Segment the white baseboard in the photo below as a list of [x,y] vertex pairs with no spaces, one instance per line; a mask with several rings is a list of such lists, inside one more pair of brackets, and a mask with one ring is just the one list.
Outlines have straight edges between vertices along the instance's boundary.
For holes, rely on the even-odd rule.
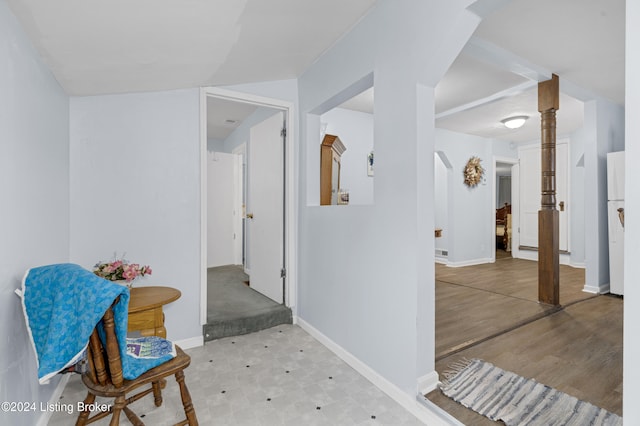
[[185,339],[177,340],[179,341],[174,341],[174,343],[184,350],[187,349],[203,346],[204,344],[204,336],[200,335],[202,336],[197,336]]
[[586,282],[583,288],[583,292],[585,292],[595,294],[602,294],[609,293],[610,291],[610,284],[608,283],[602,284],[598,286],[587,285]]
[[[60,403],[60,399],[69,380],[72,374],[63,374],[48,402],[49,404],[54,405],[57,403]],[[38,426],[47,426],[51,418],[54,413],[54,410],[43,410],[40,415],[36,424]]]
[[448,263],[448,258],[444,257],[436,256],[435,258],[435,262],[441,264],[447,265]]
[[[429,425],[441,425],[446,426],[451,424],[443,420],[441,416],[431,410],[425,405],[420,403],[395,385],[379,374],[370,367],[301,318],[297,318],[296,321],[299,326],[368,380],[412,414],[420,420]],[[430,376],[426,380],[433,381],[433,373],[437,379],[437,372],[434,371],[422,377]]]
[[433,371],[419,378],[418,377],[417,385],[418,393],[422,395],[426,394],[436,389],[439,383],[439,374],[435,371]]
[[494,260],[490,258],[482,258],[480,259],[475,259],[464,261],[457,262],[453,262],[449,261],[447,265],[447,266],[452,267],[461,267],[477,265],[490,263],[494,263]]
[[428,410],[438,416],[439,423],[432,423],[435,424],[441,424],[453,426],[466,426],[447,412],[432,402],[420,393],[417,397],[417,401],[421,404]]
[[[518,258],[527,260],[538,261],[538,250],[519,250]],[[574,266],[571,261],[570,254],[561,253],[559,257],[559,264],[563,265]],[[580,266],[575,266],[576,268]],[[580,264],[575,264],[576,265]]]
[[518,253],[518,258],[521,259],[527,260],[538,261],[538,253],[537,251],[527,250],[519,250]]

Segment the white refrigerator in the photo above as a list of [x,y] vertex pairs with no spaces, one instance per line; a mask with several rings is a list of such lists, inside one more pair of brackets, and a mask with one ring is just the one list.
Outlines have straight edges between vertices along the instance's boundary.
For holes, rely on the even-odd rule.
[[625,172],[624,151],[607,153],[608,217],[609,249],[610,281],[610,292],[619,295],[624,295],[624,201],[625,183],[624,176]]

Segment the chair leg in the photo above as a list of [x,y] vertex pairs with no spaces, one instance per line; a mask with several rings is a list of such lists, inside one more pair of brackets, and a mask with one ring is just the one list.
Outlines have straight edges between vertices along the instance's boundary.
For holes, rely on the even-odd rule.
[[133,426],[145,426],[143,422],[139,419],[135,413],[126,406],[123,409],[123,410],[126,416],[129,420]]
[[126,400],[124,396],[125,395],[121,395],[115,398],[113,409],[113,414],[110,422],[110,426],[119,426],[119,420],[121,411],[123,410],[126,405]]
[[162,405],[163,399],[162,400],[161,383],[158,381],[152,383],[153,392],[154,396],[154,401],[156,406],[159,407]]
[[193,406],[191,397],[185,382],[184,373],[182,370],[175,373],[176,380],[179,386],[183,406],[188,423],[191,426],[198,426],[198,421],[196,415],[195,410]]
[[96,396],[90,392],[88,392],[87,396],[84,401],[84,411],[80,412],[76,422],[76,426],[83,426],[87,424],[87,420],[88,420],[90,413],[89,408],[85,408],[94,403]]

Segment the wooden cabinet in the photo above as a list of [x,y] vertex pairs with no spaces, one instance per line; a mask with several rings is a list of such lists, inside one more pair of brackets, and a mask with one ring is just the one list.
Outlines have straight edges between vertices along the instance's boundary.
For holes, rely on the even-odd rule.
[[338,204],[338,195],[340,187],[340,169],[341,155],[346,149],[344,145],[341,141],[338,136],[326,134],[323,139],[321,146],[320,165],[320,205],[334,205]]

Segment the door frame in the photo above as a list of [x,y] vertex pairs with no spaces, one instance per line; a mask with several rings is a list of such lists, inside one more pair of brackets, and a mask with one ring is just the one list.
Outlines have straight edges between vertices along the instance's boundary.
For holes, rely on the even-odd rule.
[[[493,156],[493,175],[492,198],[492,205],[493,211],[492,216],[492,241],[490,247],[492,247],[491,259],[492,263],[496,261],[496,231],[495,233],[496,225],[495,220],[496,216],[495,213],[497,196],[496,189],[498,176],[497,175],[497,163],[510,164],[511,166],[511,194],[512,216],[512,229],[517,229],[518,223],[514,221],[514,207],[519,205],[519,193],[516,188],[514,192],[514,166],[519,164],[519,160],[516,158]],[[512,246],[512,257],[516,257],[513,252],[513,243]]]
[[249,276],[249,272],[246,267],[245,256],[245,250],[246,242],[245,235],[246,233],[245,228],[244,217],[246,213],[245,208],[246,193],[245,191],[246,179],[244,167],[246,160],[247,142],[244,142],[232,150],[232,153],[238,156],[239,162],[238,174],[236,177],[236,193],[238,197],[237,208],[241,213],[238,218],[238,222],[236,226],[238,227],[241,238],[236,239],[240,247],[236,246],[236,257],[237,264],[241,264],[245,273]]
[[283,111],[285,116],[286,135],[284,149],[284,205],[284,266],[287,272],[284,281],[284,305],[292,309],[294,319],[296,315],[295,304],[297,297],[297,214],[297,195],[295,191],[295,164],[294,147],[295,139],[294,106],[292,102],[214,87],[202,87],[200,91],[200,195],[201,202],[200,219],[200,321],[202,326],[207,323],[207,240],[206,236],[207,224],[207,206],[205,201],[207,196],[207,97],[215,97],[236,102],[248,103],[253,105],[267,107]]

